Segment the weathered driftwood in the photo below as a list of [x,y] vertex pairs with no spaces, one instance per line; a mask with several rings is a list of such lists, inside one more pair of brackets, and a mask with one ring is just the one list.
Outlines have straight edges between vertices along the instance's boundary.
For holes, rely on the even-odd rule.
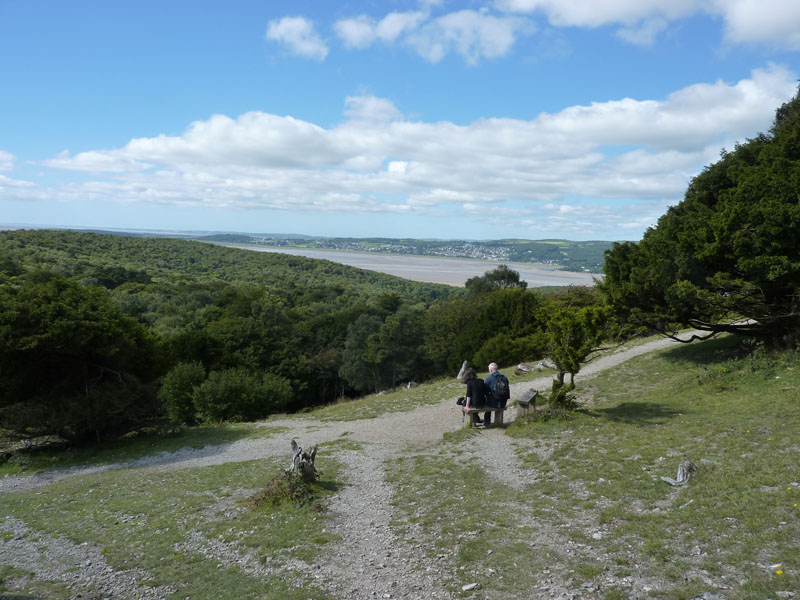
[[315,481],[318,477],[314,464],[315,457],[317,452],[317,444],[313,447],[310,454],[303,451],[293,438],[291,441],[292,459],[290,468],[287,471],[299,473],[304,481],[308,482]]
[[695,464],[688,460],[679,465],[676,479],[662,476],[661,480],[668,483],[673,486],[681,486],[686,484],[690,479],[691,475],[696,469]]

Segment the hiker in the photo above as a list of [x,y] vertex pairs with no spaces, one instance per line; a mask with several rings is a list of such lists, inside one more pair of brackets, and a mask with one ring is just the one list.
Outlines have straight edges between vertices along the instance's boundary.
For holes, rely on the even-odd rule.
[[[507,402],[510,397],[510,390],[508,378],[500,372],[496,363],[493,362],[488,365],[489,375],[486,379],[485,383],[489,391],[487,396],[489,405],[496,408],[506,408]],[[491,423],[491,413],[485,413],[484,422],[487,426]]]
[[[468,387],[465,396],[464,411],[466,412],[471,408],[478,408],[486,405],[486,388],[484,380],[478,377],[476,371],[472,368],[465,370],[464,381]],[[476,415],[476,422],[483,422],[480,417]],[[485,418],[490,419],[489,413],[485,413]]]

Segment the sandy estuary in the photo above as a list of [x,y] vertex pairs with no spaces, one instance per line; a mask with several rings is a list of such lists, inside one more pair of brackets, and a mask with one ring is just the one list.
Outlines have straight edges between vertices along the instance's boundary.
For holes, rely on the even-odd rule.
[[479,276],[503,264],[520,273],[521,279],[527,282],[529,287],[580,285],[591,286],[599,275],[583,272],[564,271],[547,265],[538,264],[479,260],[475,259],[457,258],[327,250],[314,250],[236,245],[238,247],[256,251],[285,253],[309,258],[327,260],[355,267],[384,273],[415,281],[441,283],[462,287],[469,277]]

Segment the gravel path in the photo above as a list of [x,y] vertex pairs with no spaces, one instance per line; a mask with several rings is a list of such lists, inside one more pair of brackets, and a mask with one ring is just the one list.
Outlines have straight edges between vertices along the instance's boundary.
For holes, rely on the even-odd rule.
[[[362,450],[340,451],[336,457],[346,463],[344,487],[334,496],[329,508],[330,529],[341,537],[331,556],[323,556],[313,567],[316,580],[340,597],[361,600],[380,598],[452,598],[444,586],[449,579],[445,562],[423,565],[419,563],[424,552],[415,546],[413,533],[399,540],[392,530],[392,488],[385,480],[384,461],[402,453],[418,451],[441,441],[443,433],[464,427],[454,398],[408,412],[387,414],[377,418],[343,422],[294,419],[267,421],[264,426],[287,427],[286,433],[262,439],[237,441],[226,445],[155,454],[135,461],[100,467],[81,467],[21,477],[7,477],[0,480],[0,494],[39,489],[61,479],[105,470],[149,468],[166,471],[250,460],[260,457],[285,456],[289,460],[289,441],[294,437],[303,447],[344,439],[363,443]],[[37,579],[61,581],[80,586],[86,584],[102,589],[106,598],[130,598],[137,581],[145,581],[149,575],[132,570],[116,571],[104,563],[96,548],[73,544],[52,537],[21,535],[26,525],[8,517],[0,525],[8,541],[0,541],[0,563],[33,571]],[[518,490],[536,480],[536,471],[519,469],[509,458],[526,441],[511,439],[499,428],[482,431],[471,450],[487,472]],[[595,374],[636,356],[677,343],[671,340],[661,339],[608,355],[584,366],[579,375],[582,383]],[[229,548],[215,548],[200,540],[187,541],[221,561],[240,560]],[[511,386],[512,399],[531,389],[548,390],[552,381],[549,376]],[[164,597],[173,590],[155,588],[148,591],[148,598]],[[507,411],[506,422],[513,421],[515,410]]]

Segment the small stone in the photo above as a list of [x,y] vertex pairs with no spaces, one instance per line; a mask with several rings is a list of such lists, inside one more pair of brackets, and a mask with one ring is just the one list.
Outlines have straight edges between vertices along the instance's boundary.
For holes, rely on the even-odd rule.
[[480,589],[480,584],[476,582],[477,583],[473,583],[467,584],[462,586],[462,591],[470,591]]

